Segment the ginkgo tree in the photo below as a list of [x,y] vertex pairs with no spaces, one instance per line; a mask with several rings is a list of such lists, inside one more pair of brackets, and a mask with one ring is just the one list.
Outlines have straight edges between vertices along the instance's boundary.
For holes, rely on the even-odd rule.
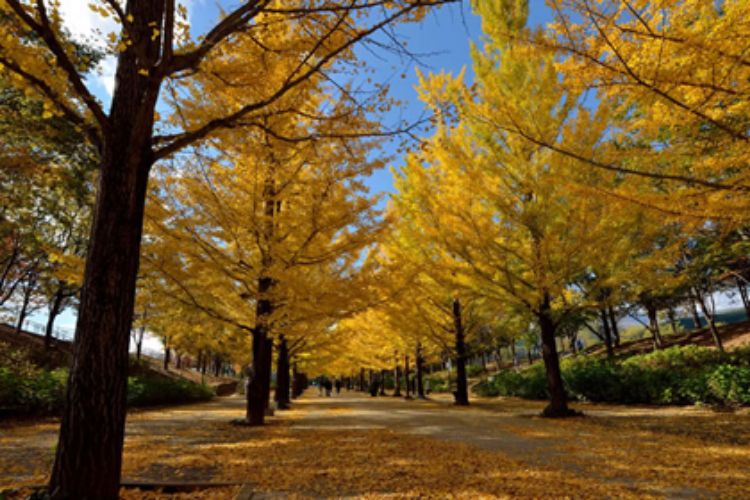
[[[378,129],[356,109],[342,103],[333,103],[332,118],[291,121],[287,113],[264,119],[263,129],[227,131],[213,141],[222,154],[199,159],[191,167],[185,166],[164,186],[147,213],[148,240],[147,256],[177,291],[170,294],[210,316],[253,334],[253,371],[247,397],[247,422],[253,425],[262,424],[269,397],[271,374],[271,337],[278,338],[283,370],[288,373],[287,342],[295,343],[296,326],[343,317],[367,296],[367,266],[356,265],[362,252],[372,243],[383,226],[374,207],[379,197],[368,195],[361,180],[382,164],[382,159],[369,159],[375,142],[362,136]],[[311,114],[322,105],[320,96],[299,93],[281,101]],[[309,348],[315,337],[305,336]],[[288,138],[309,137],[298,141]]]
[[[531,44],[555,57],[557,69],[566,77],[558,83],[585,97],[587,106],[607,113],[608,144],[594,155],[574,143],[559,144],[520,123],[512,124],[513,132],[549,149],[581,161],[581,167],[612,172],[631,181],[609,188],[610,193],[657,209],[667,216],[687,218],[698,217],[714,219],[730,225],[742,225],[746,219],[749,186],[747,152],[748,141],[750,70],[746,57],[749,46],[746,36],[750,7],[745,1],[717,2],[706,0],[679,1],[617,0],[547,0],[554,17],[546,29],[534,32],[520,30],[512,23],[495,23],[492,29],[500,36],[511,38],[518,44]],[[514,18],[514,4],[528,9],[529,1],[499,1],[496,14],[508,20]]]
[[617,212],[616,206],[572,192],[566,178],[577,178],[582,184],[611,183],[611,179],[579,168],[578,161],[545,148],[507,130],[520,123],[555,141],[586,146],[594,156],[605,126],[560,85],[553,58],[528,46],[512,44],[506,37],[494,37],[490,26],[504,20],[489,10],[481,12],[488,36],[482,49],[474,50],[475,85],[464,85],[461,76],[436,75],[423,80],[421,94],[437,115],[437,130],[421,151],[410,154],[397,182],[399,202],[433,244],[462,262],[461,274],[482,294],[495,301],[505,301],[528,311],[539,325],[550,400],[544,414],[551,416],[569,415],[560,369],[555,338],[557,329],[579,311],[592,306],[587,297],[573,283],[590,270],[591,254],[606,251],[613,237],[608,217]]

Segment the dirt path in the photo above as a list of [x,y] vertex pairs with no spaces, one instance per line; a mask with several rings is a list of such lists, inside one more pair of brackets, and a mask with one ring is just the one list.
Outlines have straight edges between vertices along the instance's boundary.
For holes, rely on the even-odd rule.
[[[253,483],[258,491],[283,492],[320,497],[352,495],[445,497],[508,496],[574,496],[579,497],[630,496],[679,497],[710,496],[750,497],[750,417],[747,410],[736,413],[719,413],[693,408],[642,408],[582,405],[587,417],[557,422],[536,417],[542,404],[517,400],[480,400],[468,408],[452,407],[446,397],[436,396],[430,401],[410,401],[389,397],[373,398],[354,392],[326,398],[310,390],[291,410],[271,419],[265,428],[243,428],[229,424],[244,412],[241,398],[220,398],[211,403],[140,412],[128,416],[123,474],[125,480],[156,481],[240,481]],[[44,483],[54,450],[57,427],[55,422],[18,423],[0,428],[0,488]],[[219,498],[217,490],[206,498]]]

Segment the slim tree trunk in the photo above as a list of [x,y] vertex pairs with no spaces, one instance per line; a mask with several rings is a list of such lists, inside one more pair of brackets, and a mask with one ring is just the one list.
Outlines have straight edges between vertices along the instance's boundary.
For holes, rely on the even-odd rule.
[[695,297],[701,309],[701,311],[707,320],[708,324],[715,346],[722,352],[724,352],[723,344],[716,326],[713,312],[708,310],[705,301],[704,295],[701,294],[695,289]]
[[617,319],[614,308],[613,306],[608,306],[608,316],[610,321],[612,334],[613,336],[615,346],[619,347],[621,342],[618,324],[617,323]]
[[[31,297],[34,287],[31,283],[27,283],[25,288],[23,290],[22,305],[17,322],[16,329],[16,334],[20,333],[23,329],[23,324],[28,314],[28,309],[31,299]],[[34,278],[29,278],[30,281]]]
[[660,329],[658,321],[657,309],[653,304],[649,303],[646,307],[649,320],[650,329],[652,334],[654,349],[661,349],[663,346],[663,341],[661,336]]
[[456,390],[454,394],[455,404],[461,406],[469,406],[468,393],[468,388],[466,372],[466,350],[462,320],[461,304],[459,298],[454,298],[452,310],[453,314],[455,340],[456,362]]
[[275,399],[279,409],[288,409],[290,401],[289,396],[289,366],[287,342],[285,337],[282,333],[279,338],[279,343],[277,361],[277,387],[275,393]]
[[415,375],[416,391],[416,396],[420,399],[425,399],[423,381],[423,363],[422,350],[421,343],[418,342],[416,347],[415,364],[416,371]]
[[667,310],[667,313],[670,324],[672,331],[672,333],[676,335],[678,332],[676,317],[674,308],[670,306]]
[[740,277],[735,277],[736,283],[745,311],[747,319],[750,319],[750,299],[748,296],[748,292],[746,284]]
[[405,392],[405,399],[411,399],[411,391],[409,377],[410,370],[409,361],[409,355],[405,353],[405,366],[404,370]]
[[600,316],[603,327],[603,332],[607,354],[607,357],[611,359],[614,357],[614,353],[612,337],[610,327],[610,323],[606,311],[603,307],[600,311]]
[[385,383],[387,370],[383,369],[381,369],[380,374],[380,382],[381,380],[379,395],[384,396],[386,395],[385,388]]
[[143,340],[145,333],[145,326],[142,326],[138,335],[138,340],[136,344],[136,354],[137,360],[141,360],[142,350]]
[[359,377],[359,390],[363,392],[365,391],[365,369],[361,367]]
[[297,368],[296,361],[292,365],[292,381],[291,398],[294,399],[298,397],[302,393],[299,374]]
[[693,320],[694,324],[694,330],[702,329],[702,325],[698,311],[695,301],[692,298],[690,301],[691,307],[690,307]]
[[171,351],[168,345],[165,345],[164,351],[163,368],[166,372],[167,371],[169,366],[170,360]]
[[550,403],[543,411],[543,415],[547,417],[565,417],[574,414],[567,406],[567,399],[562,379],[555,339],[556,326],[551,316],[550,299],[548,294],[545,294],[544,300],[541,305],[538,317],[541,332],[542,354],[545,366],[548,391],[550,399]]
[[400,397],[402,396],[400,387],[401,383],[400,376],[400,367],[398,364],[398,359],[396,359],[396,364],[394,368],[394,392],[393,397]]
[[271,399],[270,397],[271,383],[272,367],[273,345],[273,341],[269,336],[265,340],[265,346],[263,354],[265,358],[263,365],[265,372],[263,376],[263,390],[264,416],[273,416],[270,404]]
[[273,280],[269,277],[261,277],[258,282],[258,292],[259,298],[256,304],[256,325],[253,335],[253,372],[247,397],[247,408],[246,417],[249,425],[263,425],[268,398],[266,388],[270,386],[270,380],[265,380],[270,372],[270,366],[266,366],[267,359],[266,355],[268,330],[267,320],[273,311],[273,305],[267,296],[273,285]]
[[64,295],[61,288],[58,288],[51,303],[47,322],[45,330],[45,339],[44,341],[45,349],[50,349],[53,337],[54,323],[56,318],[59,314],[64,299]]

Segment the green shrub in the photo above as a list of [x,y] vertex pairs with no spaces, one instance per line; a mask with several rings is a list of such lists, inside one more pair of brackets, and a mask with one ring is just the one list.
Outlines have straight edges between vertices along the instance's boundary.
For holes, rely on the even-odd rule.
[[424,378],[425,385],[429,380],[429,387],[431,392],[447,392],[449,388],[448,380],[444,376],[438,375],[429,375]]
[[[561,363],[562,375],[566,390],[571,398],[584,401],[636,404],[685,404],[706,403],[730,405],[750,404],[750,347],[725,354],[709,348],[693,346],[671,348],[622,360],[611,361],[595,357],[565,358]],[[547,396],[544,369],[541,363],[520,371],[503,371],[475,386],[475,393],[486,396],[515,396],[533,399],[542,399]]]
[[[33,364],[29,359],[28,353],[21,350],[9,350],[5,344],[0,344],[0,413],[23,414],[57,414],[62,410],[68,373],[67,369],[46,370]],[[150,375],[143,369],[136,367],[132,370],[137,374],[128,378],[128,386],[127,401],[129,406],[140,406],[201,401],[210,399],[214,394],[210,387],[182,379],[174,379],[158,376]]]
[[484,372],[484,370],[482,366],[477,364],[469,364],[466,368],[467,377],[476,377],[480,375]]
[[61,410],[64,399],[67,370],[59,369],[50,371],[40,370],[25,370],[19,373],[6,367],[0,367],[0,409],[13,413],[55,413]]
[[213,389],[206,385],[199,384],[183,379],[173,379],[164,377],[146,376],[134,376],[128,378],[127,402],[129,406],[145,406],[174,404],[210,400],[214,395]]
[[714,369],[707,377],[707,385],[711,398],[723,404],[750,404],[750,367],[722,364]]

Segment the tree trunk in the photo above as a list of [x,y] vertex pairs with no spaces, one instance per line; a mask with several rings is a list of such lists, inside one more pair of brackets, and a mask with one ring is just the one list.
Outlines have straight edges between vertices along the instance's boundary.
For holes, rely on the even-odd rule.
[[170,360],[170,355],[171,351],[167,344],[164,349],[163,369],[167,372]]
[[667,313],[671,328],[674,335],[678,334],[678,330],[675,312],[674,308],[670,306],[667,310]]
[[660,333],[660,329],[658,321],[657,310],[653,304],[650,303],[646,305],[647,313],[649,320],[649,328],[652,334],[654,349],[661,349],[663,346],[663,341]]
[[[136,354],[137,360],[139,360],[140,361],[142,353],[142,348],[143,340],[145,333],[145,326],[141,326],[140,331],[138,336],[138,340],[136,344]],[[178,361],[179,363],[179,359],[178,357]]]
[[701,320],[700,319],[695,301],[691,299],[690,301],[691,305],[691,312],[694,324],[694,330],[697,330],[702,328]]
[[273,311],[273,305],[267,296],[273,285],[271,277],[260,277],[258,291],[259,298],[256,304],[256,325],[253,335],[253,363],[252,376],[247,396],[247,406],[246,417],[249,425],[263,425],[266,405],[268,398],[265,387],[270,387],[270,380],[266,380],[266,374],[270,372],[270,366],[266,366],[266,345],[268,332],[267,319]]
[[405,354],[405,366],[404,370],[405,392],[405,399],[411,399],[411,391],[409,377],[410,368],[409,363],[409,358],[408,354]]
[[279,343],[277,361],[277,387],[275,393],[275,399],[279,409],[288,409],[290,401],[289,396],[289,366],[287,342],[284,335],[282,334],[279,339]]
[[269,337],[267,337],[265,343],[265,348],[263,353],[265,357],[263,365],[265,369],[263,377],[264,416],[272,416],[273,414],[270,403],[271,399],[270,395],[271,387],[272,364],[273,348],[273,340]]
[[359,377],[359,390],[362,392],[366,391],[365,390],[365,369],[361,367]]
[[423,363],[422,350],[421,343],[418,342],[416,347],[415,366],[415,372],[416,394],[417,398],[421,399],[425,399],[424,389],[423,382]]
[[23,290],[22,306],[19,315],[16,327],[16,334],[20,333],[23,329],[23,324],[28,314],[28,307],[30,303],[32,293],[34,289],[34,285],[32,283],[33,278],[29,277],[29,282]]
[[398,364],[398,359],[396,359],[396,364],[394,370],[394,392],[393,397],[401,397],[401,391],[400,386],[401,382],[400,377],[400,367]]
[[50,349],[53,337],[53,332],[55,319],[59,315],[63,300],[64,300],[64,295],[60,286],[55,294],[51,304],[45,331],[45,338],[44,343],[45,349]]
[[614,308],[613,306],[608,306],[608,314],[611,326],[611,329],[614,340],[615,347],[619,347],[621,341],[618,324],[617,323],[617,319]]
[[736,283],[746,314],[746,318],[750,320],[750,299],[748,295],[747,287],[744,281],[739,277],[735,277]]
[[291,398],[294,399],[298,397],[302,393],[300,375],[298,372],[296,361],[292,365],[292,379]]
[[548,294],[545,294],[544,300],[541,305],[538,317],[541,332],[542,354],[545,367],[548,390],[550,399],[550,403],[543,411],[543,415],[547,417],[565,417],[574,414],[567,406],[567,399],[562,379],[555,339],[556,327],[551,316],[550,299]]
[[135,20],[127,28],[133,45],[118,55],[115,85],[102,147],[102,160],[98,178],[97,196],[88,248],[75,338],[74,359],[70,372],[55,460],[48,489],[54,498],[118,498],[126,408],[126,392],[128,368],[128,353],[148,177],[153,161],[151,141],[155,106],[159,93],[161,79],[144,77],[140,72],[155,65],[160,57],[161,38],[152,36],[154,26],[162,26],[165,2],[146,0],[129,0],[126,11]]
[[455,404],[461,406],[465,406],[469,405],[468,392],[468,388],[466,372],[466,350],[462,320],[461,304],[458,298],[453,300],[453,308],[452,308],[454,324],[456,363],[456,390],[454,394]]
[[612,337],[610,327],[610,323],[606,311],[603,307],[600,311],[600,316],[603,327],[603,332],[607,354],[607,357],[611,359],[614,357],[614,353]]
[[380,374],[380,386],[379,395],[384,396],[386,395],[385,388],[385,383],[387,370],[383,369],[381,369]]
[[696,300],[701,309],[701,311],[707,320],[708,324],[715,346],[722,352],[724,352],[723,344],[716,326],[713,312],[709,311],[706,305],[705,300],[703,295],[696,290],[695,295]]

